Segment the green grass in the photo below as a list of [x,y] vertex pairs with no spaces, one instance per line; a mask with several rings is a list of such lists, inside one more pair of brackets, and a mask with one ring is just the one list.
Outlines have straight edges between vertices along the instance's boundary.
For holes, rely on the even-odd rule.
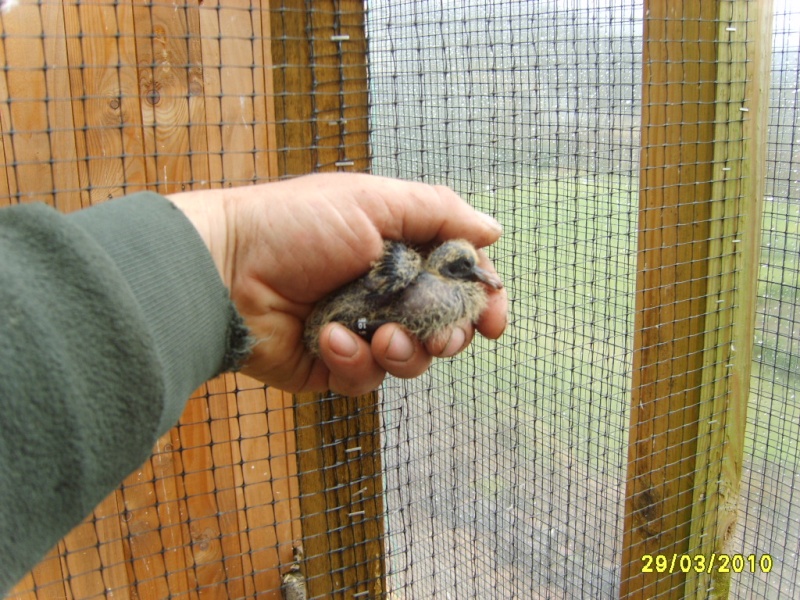
[[791,202],[767,200],[765,204],[760,278],[758,290],[755,343],[753,350],[753,368],[748,416],[748,433],[744,452],[759,458],[793,467],[800,465],[800,457],[797,441],[800,437],[800,205],[797,201]]
[[554,452],[569,451],[574,458],[593,461],[606,460],[609,449],[626,443],[632,322],[635,279],[635,237],[637,194],[630,180],[573,178],[566,180],[546,180],[518,188],[472,197],[471,202],[480,209],[495,214],[504,226],[504,236],[490,253],[504,279],[510,298],[509,328],[499,343],[478,339],[469,360],[449,363],[455,388],[453,396],[470,418],[490,418],[501,431],[507,430],[516,449],[524,458],[547,447]]
[[[611,459],[617,466],[626,456],[634,308],[638,196],[635,181],[619,176],[589,178],[544,179],[519,187],[473,196],[470,202],[481,210],[495,214],[504,226],[504,237],[489,251],[507,286],[510,300],[510,327],[498,343],[478,338],[468,359],[444,363],[453,386],[453,399],[468,418],[487,419],[507,434],[509,442],[523,458],[545,451],[570,453],[570,457],[598,467]],[[777,462],[800,464],[795,441],[800,438],[800,332],[786,333],[786,326],[800,320],[798,297],[800,270],[800,220],[782,220],[779,231],[765,231],[765,251],[759,287],[759,313],[767,315],[758,322],[746,452]]]

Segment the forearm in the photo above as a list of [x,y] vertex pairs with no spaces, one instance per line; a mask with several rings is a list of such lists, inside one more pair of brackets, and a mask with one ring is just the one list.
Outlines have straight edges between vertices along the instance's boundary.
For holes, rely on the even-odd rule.
[[160,196],[148,195],[116,201],[66,217],[42,206],[17,207],[0,212],[0,460],[0,595],[128,474],[145,460],[156,438],[176,421],[190,392],[208,378],[229,367],[246,352],[244,331],[202,240],[181,213]]
[[197,386],[216,374],[237,368],[247,353],[246,330],[234,307],[206,246],[189,220],[169,201],[153,193],[142,193],[66,217],[90,235],[114,263],[129,286],[152,338],[163,373],[165,406],[159,427],[159,435],[170,428],[180,416],[187,397]]

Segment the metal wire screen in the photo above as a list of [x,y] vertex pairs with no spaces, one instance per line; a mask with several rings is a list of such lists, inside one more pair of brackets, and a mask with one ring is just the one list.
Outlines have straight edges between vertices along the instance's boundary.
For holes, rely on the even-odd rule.
[[401,598],[458,598],[615,597],[618,590],[634,306],[641,50],[641,8],[629,2],[594,3],[473,1],[454,4],[407,2],[370,3],[369,17],[373,172],[448,184],[504,223],[504,236],[491,254],[506,280],[511,302],[509,329],[499,343],[478,340],[468,358],[437,362],[427,375],[413,382],[391,381],[384,389],[389,578]]
[[[489,251],[510,295],[509,328],[498,342],[480,339],[456,359],[439,360],[417,380],[389,379],[376,397],[291,396],[236,374],[213,379],[194,394],[177,426],[159,441],[152,456],[14,588],[11,598],[278,598],[299,546],[310,598],[699,598],[723,593],[724,582],[694,569],[699,557],[710,558],[709,540],[725,539],[725,552],[743,561],[730,580],[731,598],[796,597],[800,515],[795,507],[800,369],[798,318],[800,221],[795,144],[800,72],[800,13],[788,0],[776,2],[766,172],[762,180],[747,159],[757,106],[751,92],[756,1],[670,2],[623,0],[307,1],[20,2],[0,17],[0,204],[41,200],[67,212],[145,188],[160,191],[241,185],[316,171],[361,171],[449,185],[504,225],[504,238]],[[766,186],[757,303],[737,294],[747,286],[746,185],[753,180]],[[745,438],[731,397],[745,352],[737,328],[755,315],[753,366]],[[740,501],[724,487],[736,443],[745,447]]]
[[775,8],[764,212],[754,344],[750,407],[748,411],[745,467],[742,486],[748,500],[742,504],[741,552],[772,555],[777,569],[767,576],[737,579],[733,594],[741,598],[796,597],[800,592],[797,576],[800,546],[800,512],[796,498],[796,482],[800,473],[798,400],[800,396],[800,350],[798,290],[800,286],[800,191],[797,174],[799,167],[796,142],[800,113],[797,96],[800,73],[800,7],[791,2],[776,2]]

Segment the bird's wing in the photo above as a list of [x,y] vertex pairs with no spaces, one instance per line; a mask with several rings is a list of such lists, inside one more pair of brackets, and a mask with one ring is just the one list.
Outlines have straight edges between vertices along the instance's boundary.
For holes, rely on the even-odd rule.
[[381,258],[373,264],[372,268],[364,278],[364,284],[367,290],[370,305],[375,308],[379,308],[388,304],[414,281],[421,271],[422,267],[422,259],[418,253],[401,242],[391,241],[386,241],[384,245],[384,252]]

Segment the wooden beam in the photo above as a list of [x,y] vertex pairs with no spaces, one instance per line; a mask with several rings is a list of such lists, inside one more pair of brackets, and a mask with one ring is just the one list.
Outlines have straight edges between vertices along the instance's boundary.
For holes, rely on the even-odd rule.
[[[3,67],[0,97],[3,107],[0,113],[0,126],[3,131],[7,186],[9,193],[17,197],[17,201],[41,201],[55,206],[54,175],[51,165],[51,141],[49,133],[48,122],[48,77],[42,66],[46,59],[43,32],[52,11],[47,9],[43,15],[39,6],[33,4],[14,7],[19,9],[4,15],[2,21],[3,42],[0,46],[0,63]],[[7,43],[8,38],[14,39],[15,43]]]
[[274,0],[270,2],[272,16],[270,20],[272,41],[272,53],[275,66],[273,77],[275,97],[276,131],[279,173],[284,176],[300,175],[314,172],[315,163],[313,150],[314,142],[313,114],[314,110],[311,94],[313,87],[313,66],[310,59],[310,42],[307,38],[308,16],[303,2],[284,2]]
[[692,507],[705,324],[709,226],[711,212],[713,143],[716,90],[716,2],[648,0],[644,8],[642,131],[639,236],[631,416],[620,597],[682,598],[684,578],[683,573],[644,572],[643,556],[683,554],[687,551]]
[[296,399],[296,417],[301,517],[305,555],[305,574],[309,597],[352,598],[354,594],[368,592],[368,598],[381,598],[386,590],[383,539],[383,492],[379,429],[380,423],[376,393],[357,397],[321,396],[314,394],[299,394]]
[[686,598],[727,599],[730,585],[730,570],[721,572],[713,566],[711,557],[731,553],[730,543],[736,528],[751,368],[756,296],[759,272],[769,87],[770,83],[772,32],[772,1],[736,1],[720,3],[718,42],[717,113],[715,121],[714,181],[710,236],[705,353],[698,431],[697,458],[689,548],[690,556],[702,556],[708,567],[700,572],[692,569],[687,575]]
[[321,171],[367,171],[369,167],[367,49],[363,2],[355,0],[326,1],[314,2],[308,10],[305,2],[298,0],[273,0],[271,21],[275,103],[276,132],[279,151],[279,168],[281,176],[301,175]]
[[[305,553],[304,569],[309,597],[342,598],[364,591],[371,597],[382,597],[385,588],[383,497],[377,393],[351,398],[302,394],[295,397],[300,502],[303,544]],[[274,2],[271,16],[272,54],[276,66],[273,77],[279,169],[282,177],[321,171],[366,171],[369,167],[368,123],[368,93],[364,4],[358,0],[322,1],[311,4],[294,0]]]
[[[729,580],[709,564],[713,553],[725,552],[735,526],[749,383],[761,217],[772,2],[727,1],[703,3],[650,0],[645,7],[640,236],[633,384],[621,597],[698,598],[727,598]],[[701,560],[707,572],[696,573]]]

